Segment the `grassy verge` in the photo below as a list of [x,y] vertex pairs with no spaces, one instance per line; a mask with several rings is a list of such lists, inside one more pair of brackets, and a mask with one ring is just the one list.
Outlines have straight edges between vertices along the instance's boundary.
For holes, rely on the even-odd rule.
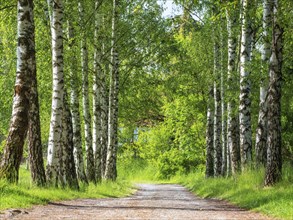
[[285,219],[293,219],[293,172],[291,167],[286,166],[283,171],[283,180],[273,187],[263,187],[264,170],[256,171],[250,171],[232,178],[222,178],[206,179],[202,172],[191,173],[187,175],[179,175],[170,180],[173,182],[180,183],[186,186],[193,192],[202,197],[210,197],[228,200],[229,201],[236,205],[274,217]]
[[67,200],[79,198],[90,198],[121,197],[130,194],[133,190],[129,182],[118,178],[117,182],[104,182],[98,185],[90,184],[89,186],[83,185],[80,186],[80,190],[78,191],[68,189],[56,188],[39,188],[31,185],[30,180],[30,175],[28,171],[21,167],[20,174],[20,179],[19,184],[15,185],[8,184],[4,181],[0,179],[0,210],[3,210],[11,208],[25,208],[30,207],[37,204],[46,204],[50,201]]
[[264,170],[254,171],[254,170],[229,178],[215,178],[205,179],[203,171],[198,171],[185,175],[178,175],[169,180],[158,180],[155,167],[151,164],[147,164],[144,160],[128,160],[123,162],[123,166],[120,167],[118,171],[123,178],[133,182],[164,183],[178,183],[184,185],[200,197],[205,197],[223,199],[230,201],[232,203],[244,208],[259,212],[269,216],[284,219],[293,219],[293,171],[291,165],[285,165],[283,171],[283,180],[273,187],[263,187],[264,174]]

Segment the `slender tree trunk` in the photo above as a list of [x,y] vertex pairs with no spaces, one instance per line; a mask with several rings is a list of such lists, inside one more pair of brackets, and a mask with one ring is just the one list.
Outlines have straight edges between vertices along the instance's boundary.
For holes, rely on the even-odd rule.
[[227,20],[228,44],[228,58],[227,89],[228,100],[227,107],[227,145],[229,158],[228,173],[229,176],[231,171],[233,175],[239,170],[240,158],[238,141],[237,126],[237,120],[238,114],[235,107],[236,105],[235,101],[233,97],[236,90],[233,82],[235,82],[236,78],[236,52],[237,38],[234,30],[236,25],[236,16],[234,12],[226,10],[226,14]]
[[73,189],[79,189],[78,181],[77,176],[73,151],[74,151],[73,132],[72,119],[70,109],[67,100],[66,93],[64,93],[64,98],[63,96],[64,104],[63,114],[62,121],[62,159],[63,175],[63,181],[65,186],[68,186]]
[[213,99],[213,90],[214,89],[210,88],[208,104],[207,112],[207,116],[206,135],[206,167],[205,176],[206,178],[213,177],[214,175],[214,140],[213,142],[214,137],[213,118],[214,120],[212,106],[211,100]]
[[[107,89],[106,78],[105,69],[101,71],[100,83],[101,87],[101,132],[101,169],[102,175],[104,178],[106,166],[107,148],[107,139],[108,135],[107,122],[108,122],[107,117],[108,110],[107,99]],[[103,58],[105,56],[104,52],[103,54]]]
[[214,115],[214,150],[215,148],[214,154],[215,152],[214,159],[215,159],[214,166],[214,174],[215,176],[219,176],[221,175],[222,167],[222,154],[221,135],[221,131],[222,127],[221,120],[221,96],[219,83],[220,81],[220,76],[219,72],[220,66],[219,60],[220,56],[219,45],[216,41],[214,47],[214,75],[215,79],[214,84],[214,100],[215,104]]
[[74,30],[71,22],[68,19],[68,38],[70,43],[69,46],[69,51],[71,51],[70,55],[71,59],[69,63],[70,73],[70,83],[71,91],[70,89],[71,95],[70,101],[71,105],[72,124],[73,132],[73,136],[74,156],[76,165],[77,175],[78,179],[86,183],[87,183],[87,178],[85,173],[83,155],[82,147],[81,132],[80,115],[79,110],[79,106],[78,77],[77,77],[75,65],[77,61],[75,54],[76,52],[75,48],[74,35]]
[[[89,181],[94,182],[95,182],[94,158],[93,153],[92,143],[91,116],[90,112],[89,93],[88,69],[88,53],[85,34],[84,33],[84,29],[81,35],[81,55],[82,77],[82,89],[83,111],[84,126],[85,138],[86,160],[86,174]],[[82,28],[84,25],[84,11],[83,6],[81,2],[79,2],[80,24]]]
[[263,5],[263,40],[262,57],[261,55],[262,61],[261,81],[260,90],[260,99],[259,108],[258,125],[256,131],[256,141],[255,146],[256,166],[265,165],[266,163],[266,153],[267,131],[267,105],[266,101],[268,81],[268,67],[271,50],[270,38],[271,34],[270,34],[272,14],[272,0],[264,0]]
[[48,181],[52,184],[58,184],[58,168],[60,159],[58,156],[58,152],[60,152],[62,142],[61,137],[62,125],[63,103],[64,84],[63,67],[63,31],[62,27],[63,21],[63,7],[62,0],[54,0],[53,3],[52,22],[51,26],[52,40],[52,53],[53,75],[53,82],[52,105],[52,109],[50,127],[49,140],[48,145],[47,168],[46,173]]
[[240,103],[239,110],[240,114],[239,118],[240,122],[240,142],[241,156],[242,170],[246,166],[251,163],[252,159],[252,143],[251,120],[251,102],[250,97],[251,83],[249,77],[250,73],[247,67],[247,65],[250,60],[250,52],[249,47],[250,48],[251,39],[250,35],[251,31],[248,12],[249,8],[249,0],[243,0],[243,7],[241,35],[240,70]]
[[[221,44],[220,51],[220,77],[221,83],[220,87],[221,95],[221,119],[222,117],[221,124],[222,122],[221,129],[221,135],[222,143],[221,141],[222,147],[222,167],[221,173],[224,177],[227,173],[227,154],[228,156],[227,147],[227,115],[226,117],[227,110],[225,96],[225,75],[227,74],[224,74],[223,61],[224,60],[223,53],[224,44],[223,41],[223,35],[221,32],[220,37]],[[221,31],[222,33],[223,29],[221,26]]]
[[100,32],[100,26],[101,20],[99,15],[98,14],[99,0],[95,1],[95,34],[94,39],[95,37],[94,52],[94,67],[93,90],[93,110],[94,114],[93,125],[93,144],[95,163],[95,171],[96,179],[99,183],[100,182],[102,178],[101,159],[101,88],[100,84],[101,84],[100,76],[102,71],[101,64],[101,49],[99,39],[100,41],[100,36],[99,38]]
[[118,178],[117,177],[117,164],[116,166],[117,160],[118,141],[118,116],[119,104],[119,81],[119,60],[117,51],[116,54],[114,51],[114,61],[115,67],[114,65],[115,70],[114,87],[114,118],[113,122],[114,128],[114,136],[115,144],[113,156],[113,165],[114,167],[112,169],[114,173],[114,179]]
[[283,30],[280,25],[278,19],[278,0],[273,0],[273,22],[272,53],[270,59],[270,63],[269,70],[270,78],[267,101],[268,105],[268,122],[267,159],[267,163],[265,177],[265,185],[268,186],[274,184],[280,180],[282,176],[282,152],[281,129],[281,99],[282,63]]
[[[29,97],[31,82],[31,78],[35,73],[35,56],[34,31],[33,8],[33,0],[18,0],[17,29],[17,57],[16,80],[14,90],[14,94],[12,114],[8,136],[4,150],[3,158],[0,165],[0,178],[4,178],[11,182],[17,183],[20,163],[22,158],[24,142],[27,134],[29,119],[28,120],[29,110]],[[34,63],[34,65],[30,64]]]
[[112,180],[116,180],[117,177],[116,162],[118,142],[117,138],[118,126],[118,103],[119,81],[119,67],[118,54],[116,50],[115,42],[116,34],[116,24],[118,16],[117,8],[118,4],[118,0],[113,0],[113,6],[112,29],[111,52],[111,59],[112,67],[110,80],[109,103],[108,129],[108,139],[107,154],[105,174],[105,179]]

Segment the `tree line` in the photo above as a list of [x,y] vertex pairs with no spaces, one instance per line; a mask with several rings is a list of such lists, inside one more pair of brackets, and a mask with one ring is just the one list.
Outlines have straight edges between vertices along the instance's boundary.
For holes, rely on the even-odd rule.
[[[103,179],[110,180],[115,180],[117,176],[116,163],[118,140],[118,102],[120,57],[121,38],[123,41],[123,32],[117,29],[126,24],[119,12],[127,7],[129,11],[133,10],[133,5],[122,4],[118,1],[104,1],[98,0],[93,3],[85,1],[63,2],[62,0],[37,3],[37,9],[33,0],[18,0],[17,5],[17,57],[16,80],[14,87],[13,111],[1,161],[0,177],[12,182],[18,182],[19,169],[23,154],[26,136],[28,140],[28,151],[32,181],[36,184],[41,186],[47,183],[56,186],[67,186],[77,189],[79,180],[85,183],[91,182],[98,183]],[[38,94],[37,77],[36,43],[35,38],[36,29],[44,29],[51,40],[51,57],[52,67],[51,113],[48,139],[46,167],[44,169],[43,152],[43,141],[41,137],[40,114]],[[34,14],[36,11],[45,15],[37,22],[43,22],[42,26],[35,24]],[[82,131],[84,131],[85,142],[85,153],[82,146]],[[7,7],[0,10],[5,10],[10,7],[7,0]],[[123,66],[127,71],[128,65]],[[82,112],[80,105],[82,99]],[[40,37],[37,41],[40,45]],[[80,122],[83,115],[83,123]],[[128,30],[124,30],[126,35]],[[47,40],[44,36],[42,40]],[[92,65],[88,64],[92,60]]]
[[[3,51],[0,62],[1,106],[1,116],[0,137],[3,149],[0,170],[0,177],[17,183],[19,168],[23,155],[29,158],[32,181],[38,185],[50,184],[56,186],[79,188],[79,181],[98,183],[104,179],[113,180],[117,179],[117,162],[126,163],[133,159],[141,159],[155,165],[158,177],[167,178],[179,172],[189,172],[195,169],[204,169],[206,177],[230,176],[252,168],[266,168],[265,185],[271,185],[280,180],[283,160],[292,160],[291,116],[292,106],[290,81],[292,76],[292,46],[291,3],[283,0],[179,1],[173,1],[182,11],[182,15],[162,16],[163,9],[157,1],[151,0],[124,1],[120,0],[91,2],[83,0],[65,1],[45,1],[19,0],[17,7],[6,0],[0,11],[2,17],[0,47]],[[11,116],[10,108],[13,106],[10,124],[7,119]],[[13,40],[17,29],[17,41]],[[13,103],[10,97],[14,91]],[[14,51],[17,47],[17,58]]]

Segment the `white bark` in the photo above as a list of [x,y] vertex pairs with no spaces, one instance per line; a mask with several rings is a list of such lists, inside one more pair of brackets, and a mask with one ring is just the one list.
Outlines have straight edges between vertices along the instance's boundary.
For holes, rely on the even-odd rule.
[[236,22],[236,16],[235,12],[227,10],[226,11],[227,24],[228,40],[228,51],[227,86],[227,92],[228,96],[227,109],[227,138],[228,158],[227,170],[229,176],[232,172],[233,175],[238,171],[239,167],[240,159],[238,143],[237,124],[237,117],[238,113],[235,112],[235,105],[236,107],[235,101],[233,97],[236,90],[234,84],[236,77],[235,78],[236,72],[236,64],[235,66],[236,58],[236,48],[237,42],[235,30]]
[[47,175],[48,179],[51,183],[56,184],[57,172],[59,164],[59,159],[57,153],[59,151],[61,143],[62,118],[63,102],[64,85],[63,66],[63,31],[62,27],[63,21],[63,7],[62,0],[55,0],[53,2],[52,23],[51,27],[52,39],[52,54],[53,76],[53,82],[52,105],[52,109],[50,127],[49,140],[48,145],[47,168]]
[[248,62],[250,61],[251,51],[251,33],[252,33],[249,20],[249,16],[248,12],[249,8],[249,0],[243,0],[243,10],[241,30],[240,67],[240,103],[239,110],[240,116],[239,114],[240,126],[240,141],[241,157],[242,169],[244,169],[247,164],[251,163],[252,157],[252,142],[251,121],[251,102],[250,97],[251,83],[249,77],[250,73],[247,67]]
[[[86,160],[86,171],[87,177],[89,181],[95,182],[95,178],[94,161],[92,143],[91,116],[90,112],[89,93],[88,67],[88,53],[86,41],[86,37],[84,33],[84,30],[82,30],[81,39],[81,55],[82,77],[82,89],[83,111],[84,126],[85,138]],[[82,28],[84,24],[84,11],[83,6],[81,2],[79,2],[80,24]]]
[[113,0],[113,6],[112,29],[111,53],[111,59],[112,67],[110,81],[109,102],[108,125],[108,139],[107,154],[105,174],[105,179],[109,179],[114,180],[117,178],[116,161],[116,155],[118,144],[117,136],[118,128],[118,103],[119,81],[119,65],[118,54],[116,50],[115,42],[116,34],[116,24],[118,15],[117,10],[118,0]]
[[29,96],[31,83],[30,79],[35,69],[32,64],[35,63],[34,33],[33,14],[33,1],[29,1],[19,0],[17,6],[18,11],[17,16],[17,54],[16,77],[12,110],[12,114],[9,132],[0,166],[0,178],[4,178],[10,182],[17,183],[18,181],[18,172],[22,157],[24,142],[27,134],[28,126],[29,102]]
[[212,103],[211,100],[213,100],[213,90],[211,87],[209,94],[208,105],[207,112],[207,116],[206,135],[206,167],[205,176],[206,178],[213,177],[214,175],[214,142],[213,144],[214,139],[213,120],[214,119],[212,107],[211,108]]
[[[224,46],[223,39],[223,34],[221,33],[220,36],[221,45],[220,48],[220,77],[221,83],[220,87],[221,95],[221,119],[222,117],[221,124],[222,122],[221,129],[221,134],[222,154],[222,169],[221,173],[224,177],[226,175],[227,171],[227,154],[228,156],[227,147],[227,121],[226,112],[227,110],[225,96],[225,77],[223,65],[223,50]],[[223,31],[221,27],[221,32],[222,32]]]
[[269,59],[271,51],[270,38],[271,34],[270,33],[271,27],[270,29],[271,23],[272,15],[271,17],[272,11],[272,0],[264,0],[263,5],[263,28],[262,39],[263,37],[262,57],[261,55],[262,61],[261,81],[260,90],[260,98],[259,109],[258,124],[256,132],[256,143],[255,147],[256,157],[256,163],[258,167],[261,164],[265,165],[266,157],[266,153],[267,131],[267,105],[266,101],[268,81],[268,69]]
[[101,95],[100,76],[102,71],[101,64],[101,48],[99,40],[100,30],[99,32],[101,20],[98,14],[98,12],[99,0],[95,1],[95,32],[94,36],[95,40],[94,49],[94,66],[93,89],[93,142],[93,146],[95,162],[95,171],[96,179],[97,181],[101,181],[102,177],[101,160]]

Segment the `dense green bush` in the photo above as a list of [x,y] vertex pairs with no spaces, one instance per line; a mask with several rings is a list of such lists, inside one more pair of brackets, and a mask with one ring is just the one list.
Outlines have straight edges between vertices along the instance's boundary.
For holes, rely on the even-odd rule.
[[154,126],[145,128],[138,128],[138,135],[133,135],[134,128],[130,129],[121,129],[120,141],[122,145],[119,150],[121,156],[126,162],[126,158],[140,158],[151,164],[153,164],[156,169],[156,176],[161,179],[169,178],[173,176],[177,173],[187,173],[204,163],[205,154],[204,153],[205,144],[204,135],[205,129],[204,120],[204,116],[199,112],[195,106],[195,102],[202,101],[194,95],[176,97],[170,104],[166,102],[164,106],[163,113],[165,116],[163,122],[158,123]]

